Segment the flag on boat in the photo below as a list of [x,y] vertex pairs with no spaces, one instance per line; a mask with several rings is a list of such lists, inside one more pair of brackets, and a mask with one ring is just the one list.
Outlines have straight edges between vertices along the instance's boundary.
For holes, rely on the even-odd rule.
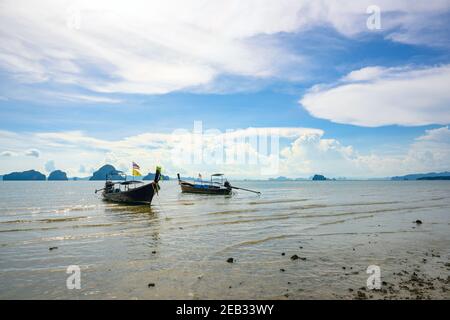
[[132,162],[132,175],[135,176],[142,176],[139,170],[140,170],[140,169],[139,165],[134,162]]

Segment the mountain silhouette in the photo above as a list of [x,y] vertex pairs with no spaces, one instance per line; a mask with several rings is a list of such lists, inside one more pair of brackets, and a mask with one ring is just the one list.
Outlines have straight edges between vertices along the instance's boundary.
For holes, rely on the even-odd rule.
[[120,175],[118,170],[116,170],[114,166],[107,164],[106,164],[93,173],[92,177],[88,179],[91,181],[102,181],[106,180],[107,177],[112,180],[124,180],[125,178]]
[[315,181],[324,181],[328,179],[325,176],[316,174],[316,175],[313,176],[312,180]]
[[[144,178],[143,176],[143,180],[154,180],[155,174],[153,173],[148,173]],[[170,180],[170,177],[166,175],[161,175],[161,180]]]
[[37,171],[33,170],[27,170],[29,171],[17,172],[11,172],[13,173],[3,175],[3,180],[6,181],[39,181],[46,180],[46,176],[43,174]]
[[441,177],[450,176],[450,172],[441,172],[439,173],[433,172],[429,173],[426,173],[410,174],[402,176],[396,176],[391,178],[391,180],[397,181],[404,180],[416,180],[424,178],[439,177]]
[[68,180],[67,175],[66,173],[60,170],[56,170],[52,172],[51,172],[49,176],[48,177],[48,181],[66,181]]

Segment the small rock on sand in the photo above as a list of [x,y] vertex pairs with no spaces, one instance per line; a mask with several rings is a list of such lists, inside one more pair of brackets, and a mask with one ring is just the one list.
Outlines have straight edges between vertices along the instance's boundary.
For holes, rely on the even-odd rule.
[[367,295],[363,292],[362,291],[358,291],[357,294],[357,298],[360,299],[367,299]]

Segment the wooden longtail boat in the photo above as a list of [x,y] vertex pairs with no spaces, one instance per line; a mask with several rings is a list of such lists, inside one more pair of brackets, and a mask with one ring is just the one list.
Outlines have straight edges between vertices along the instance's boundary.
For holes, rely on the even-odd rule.
[[158,166],[157,168],[154,180],[150,183],[142,185],[139,185],[144,183],[143,182],[134,180],[128,181],[114,182],[109,179],[110,176],[120,174],[122,173],[116,171],[107,176],[104,188],[95,191],[95,192],[102,191],[102,196],[105,201],[109,201],[127,204],[151,204],[154,194],[158,192],[160,188],[158,183],[161,175],[160,169]]
[[[227,180],[224,181],[224,174],[215,174],[211,175],[211,181],[203,181],[201,180],[193,183],[182,180],[181,179],[179,174],[177,174],[179,184],[182,192],[187,193],[192,193],[214,195],[227,195],[231,194],[232,190],[231,186]],[[214,181],[214,178],[220,178],[220,182],[218,181]]]

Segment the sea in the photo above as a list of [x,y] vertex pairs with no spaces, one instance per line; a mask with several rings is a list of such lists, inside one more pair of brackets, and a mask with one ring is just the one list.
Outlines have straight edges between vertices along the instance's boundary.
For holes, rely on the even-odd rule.
[[[128,206],[105,202],[93,190],[103,187],[103,182],[87,181],[2,181],[0,185],[0,299],[353,299],[360,288],[366,288],[375,267],[384,283],[392,284],[391,297],[402,298],[412,294],[402,286],[401,272],[415,272],[436,283],[423,293],[425,298],[449,299],[448,283],[450,248],[450,181],[232,181],[233,185],[260,191],[261,195],[239,190],[229,196],[182,194],[176,181],[164,181],[151,206]],[[384,298],[374,293],[373,298]]]

